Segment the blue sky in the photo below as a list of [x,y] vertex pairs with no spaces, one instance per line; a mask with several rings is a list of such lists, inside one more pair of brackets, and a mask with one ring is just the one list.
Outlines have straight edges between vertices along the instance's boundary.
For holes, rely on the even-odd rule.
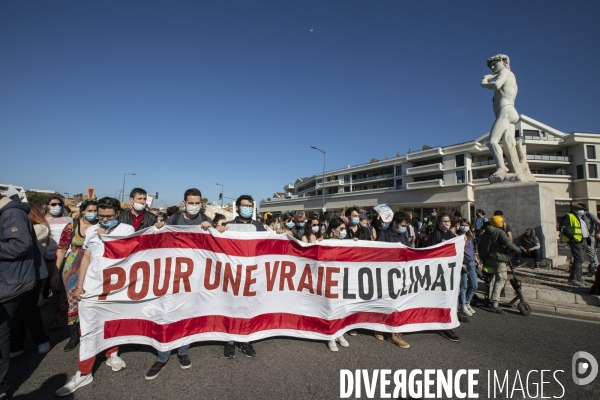
[[469,1],[109,1],[0,1],[0,132],[3,152],[0,182],[74,194],[94,185],[99,196],[112,195],[123,186],[123,173],[136,172],[127,178],[126,194],[134,185],[156,193],[170,205],[180,201],[186,188],[198,187],[209,200],[217,200],[221,182],[228,198],[248,193],[261,200],[301,176],[309,176],[322,171],[322,154],[310,148],[311,144],[326,150],[328,171],[416,149],[471,140],[488,131],[492,123],[491,92],[479,87],[480,78],[489,72],[485,59],[498,53],[508,54],[519,84],[517,111],[565,132],[577,131],[600,132],[600,68],[600,31],[597,27],[600,1],[515,1],[493,2]]

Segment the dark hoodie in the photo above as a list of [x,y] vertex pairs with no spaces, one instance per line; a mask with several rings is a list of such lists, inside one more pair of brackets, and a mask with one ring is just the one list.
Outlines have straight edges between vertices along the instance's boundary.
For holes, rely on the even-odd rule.
[[532,235],[529,237],[525,234],[521,237],[520,244],[521,247],[526,248],[531,250],[538,249],[540,248],[540,244],[539,240],[536,236],[535,231],[531,228]]
[[0,303],[9,300],[31,289],[35,284],[40,271],[35,267],[41,264],[41,254],[37,246],[34,230],[28,216],[30,209],[30,204],[3,197],[0,201]]

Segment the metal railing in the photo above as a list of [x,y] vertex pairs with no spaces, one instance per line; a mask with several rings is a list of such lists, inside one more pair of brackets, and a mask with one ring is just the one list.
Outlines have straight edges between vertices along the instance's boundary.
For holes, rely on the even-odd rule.
[[351,183],[356,183],[381,179],[393,178],[395,175],[392,173],[390,174],[377,175],[363,178],[353,179]]
[[546,155],[542,154],[527,154],[527,159],[530,160],[554,161],[559,161],[570,162],[571,160],[571,156]]

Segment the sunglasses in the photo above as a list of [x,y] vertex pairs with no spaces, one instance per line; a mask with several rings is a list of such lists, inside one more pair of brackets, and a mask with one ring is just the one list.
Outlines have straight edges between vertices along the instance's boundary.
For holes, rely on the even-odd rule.
[[60,203],[49,203],[49,206],[59,206],[62,204]]

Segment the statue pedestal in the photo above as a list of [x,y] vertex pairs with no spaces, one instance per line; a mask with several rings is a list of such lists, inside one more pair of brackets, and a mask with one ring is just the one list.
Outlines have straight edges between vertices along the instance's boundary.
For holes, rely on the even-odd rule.
[[542,258],[551,261],[553,266],[566,263],[566,256],[558,256],[555,203],[553,190],[536,182],[528,182],[524,183],[515,183],[495,184],[477,187],[474,189],[475,209],[483,209],[488,219],[492,217],[495,210],[503,210],[505,220],[512,228],[514,243],[518,245],[521,237],[527,228],[533,228],[540,241]]

